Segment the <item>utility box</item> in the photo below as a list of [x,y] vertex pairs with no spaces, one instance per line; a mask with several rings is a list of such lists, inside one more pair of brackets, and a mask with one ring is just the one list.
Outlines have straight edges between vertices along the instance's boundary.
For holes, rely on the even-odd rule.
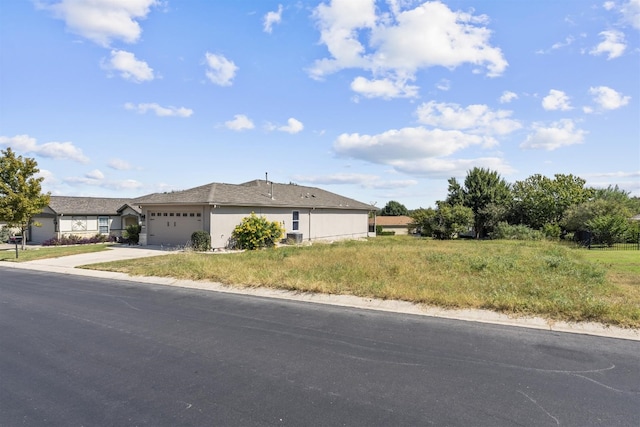
[[287,233],[286,236],[286,241],[290,243],[294,243],[297,244],[302,243],[303,239],[303,234],[301,233]]

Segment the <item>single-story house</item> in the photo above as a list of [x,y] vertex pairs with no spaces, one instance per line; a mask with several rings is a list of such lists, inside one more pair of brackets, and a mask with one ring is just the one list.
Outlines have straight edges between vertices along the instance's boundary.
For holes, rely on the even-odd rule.
[[376,226],[381,226],[383,232],[388,232],[392,231],[395,232],[395,235],[405,235],[409,234],[409,226],[413,221],[412,217],[406,216],[377,216],[374,218],[370,218],[370,224],[374,225],[374,230]]
[[84,237],[90,237],[98,234],[109,235],[117,237],[121,236],[126,227],[133,224],[140,224],[140,210],[137,205],[131,203],[131,199],[117,198],[50,196],[50,204],[44,208],[42,213],[34,217],[33,221],[40,225],[31,225],[28,231],[29,241],[33,243],[41,243],[52,238],[73,235]]
[[210,234],[213,248],[229,247],[232,231],[246,217],[253,213],[264,217],[268,220],[282,223],[287,237],[299,241],[334,240],[358,238],[375,235],[368,232],[368,215],[375,207],[322,189],[291,184],[281,184],[261,179],[239,184],[212,183],[181,191],[151,194],[131,201],[142,210],[142,229],[140,236],[140,245],[186,245],[193,232],[203,230]]

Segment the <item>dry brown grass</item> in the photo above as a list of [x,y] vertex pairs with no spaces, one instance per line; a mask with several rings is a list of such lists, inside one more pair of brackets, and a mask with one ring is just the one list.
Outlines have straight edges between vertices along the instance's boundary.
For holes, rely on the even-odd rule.
[[344,294],[385,299],[395,299],[453,308],[478,308],[495,310],[516,315],[537,315],[559,320],[595,321],[629,327],[640,327],[640,294],[636,285],[618,281],[617,273],[607,275],[607,266],[590,262],[582,251],[547,242],[499,241],[437,241],[407,237],[385,238],[330,244],[316,244],[310,247],[283,247],[276,249],[223,255],[188,253],[105,264],[92,267],[136,275],[165,276],[186,279],[214,281],[237,286],[262,286],[299,291]]

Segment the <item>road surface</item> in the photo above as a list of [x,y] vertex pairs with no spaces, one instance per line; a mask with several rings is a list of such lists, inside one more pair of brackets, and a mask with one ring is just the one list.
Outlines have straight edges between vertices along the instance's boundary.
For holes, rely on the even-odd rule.
[[212,292],[0,267],[0,425],[179,426],[183,425],[266,426],[640,426],[640,342],[527,329]]

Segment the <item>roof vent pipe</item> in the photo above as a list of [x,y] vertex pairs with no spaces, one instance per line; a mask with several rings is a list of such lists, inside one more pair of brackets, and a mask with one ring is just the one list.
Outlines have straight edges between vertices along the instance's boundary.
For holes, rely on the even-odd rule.
[[273,186],[273,182],[271,182],[271,198],[273,201],[274,197]]

